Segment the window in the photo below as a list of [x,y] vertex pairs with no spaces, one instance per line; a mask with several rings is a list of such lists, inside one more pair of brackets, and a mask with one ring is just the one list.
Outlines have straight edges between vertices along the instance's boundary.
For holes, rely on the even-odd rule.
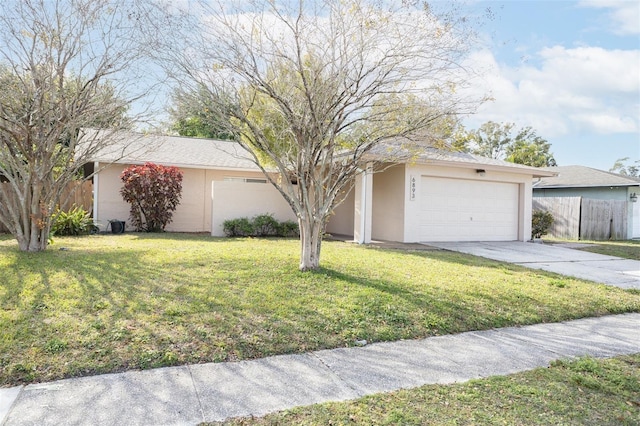
[[251,183],[267,183],[267,180],[264,178],[256,178],[236,177],[224,177],[224,181],[240,182]]

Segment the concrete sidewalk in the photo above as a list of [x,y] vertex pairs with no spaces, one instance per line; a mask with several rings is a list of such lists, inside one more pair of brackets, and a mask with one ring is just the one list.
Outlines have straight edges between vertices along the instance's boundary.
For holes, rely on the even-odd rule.
[[452,251],[455,251],[519,265],[530,268],[543,270],[623,288],[628,289],[640,289],[640,261],[608,256],[559,246],[512,241],[514,242],[459,242],[425,243],[430,246]]
[[449,383],[496,375],[503,375],[545,366],[554,359],[586,355],[606,357],[640,352],[640,314],[626,314],[565,322],[473,332],[416,340],[374,344],[363,347],[319,351],[300,355],[284,355],[250,361],[193,365],[71,379],[0,390],[0,424],[4,426],[27,425],[194,425],[204,421],[215,421],[237,416],[259,415],[296,406],[358,398],[365,395],[435,383]]

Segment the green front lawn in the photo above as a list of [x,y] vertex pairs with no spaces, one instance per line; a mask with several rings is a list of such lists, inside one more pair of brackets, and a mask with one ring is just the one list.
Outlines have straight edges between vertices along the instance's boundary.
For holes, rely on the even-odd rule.
[[636,260],[640,260],[640,240],[610,241],[585,241],[581,240],[579,243],[587,245],[578,249],[582,250],[606,255]]
[[604,360],[587,358],[570,361],[556,361],[548,368],[541,368],[505,377],[496,377],[450,385],[430,385],[419,388],[369,396],[355,401],[323,404],[299,408],[269,415],[263,418],[240,418],[213,424],[236,425],[468,425],[630,425],[640,425],[640,354]]
[[321,271],[303,274],[297,270],[299,244],[297,240],[218,239],[200,235],[162,234],[128,234],[58,238],[46,253],[21,253],[10,236],[0,236],[0,386],[132,369],[215,361],[235,360],[353,345],[358,340],[376,341],[406,339],[496,327],[554,321],[625,312],[640,312],[640,294],[633,292],[447,251],[403,251],[374,249],[343,242],[326,242],[323,247]]

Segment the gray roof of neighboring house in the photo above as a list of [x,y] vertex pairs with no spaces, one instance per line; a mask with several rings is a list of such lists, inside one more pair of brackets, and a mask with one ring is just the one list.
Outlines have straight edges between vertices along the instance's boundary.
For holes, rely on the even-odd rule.
[[636,186],[640,185],[640,178],[632,177],[604,171],[584,166],[577,166],[546,167],[546,170],[557,172],[557,176],[551,177],[543,177],[539,181],[534,183],[534,189],[563,188],[609,187],[619,187]]
[[132,132],[120,132],[112,136],[107,146],[97,152],[91,159],[96,162],[132,164],[141,164],[149,162],[186,168],[260,170],[251,159],[250,154],[243,149],[236,142],[197,138],[136,133]]

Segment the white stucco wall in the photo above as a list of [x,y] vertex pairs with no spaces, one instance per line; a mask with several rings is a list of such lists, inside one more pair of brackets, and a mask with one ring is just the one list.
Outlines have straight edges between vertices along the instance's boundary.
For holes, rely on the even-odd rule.
[[[477,173],[475,168],[469,168],[429,165],[396,165],[383,172],[370,175],[372,184],[368,194],[368,199],[363,200],[364,189],[362,177],[357,175],[353,196],[346,200],[344,205],[335,211],[327,227],[328,232],[353,235],[356,241],[362,241],[362,226],[363,220],[360,216],[362,206],[369,201],[370,217],[364,219],[365,228],[369,226],[371,239],[378,240],[409,242],[420,242],[420,187],[423,176],[491,182],[507,183],[514,184],[517,188],[517,240],[527,241],[531,238],[532,175],[488,170],[482,175]],[[415,184],[412,198],[411,184]],[[350,220],[347,216],[353,215],[354,219]]]
[[297,222],[297,219],[290,206],[278,191],[270,184],[215,181],[211,184],[212,203],[211,236],[224,236],[223,227],[223,221],[245,217],[249,218],[263,214],[272,214],[274,218],[280,221],[292,220]]
[[125,167],[124,165],[115,164],[106,166],[103,170],[99,170],[105,165],[99,164],[95,168],[100,171],[94,180],[94,220],[102,231],[108,230],[109,220],[121,220],[127,222],[127,228],[130,229],[129,218],[129,204],[125,202],[119,192],[122,186],[122,182],[119,177]]
[[382,172],[373,174],[372,225],[372,240],[395,241],[402,241],[404,236],[405,194],[403,190],[405,186],[405,165],[402,164],[391,167]]
[[334,210],[327,224],[325,229],[327,233],[335,235],[340,235],[353,236],[354,228],[354,217],[355,195],[355,190],[351,187],[344,200]]
[[[166,230],[172,232],[211,232],[211,181],[222,181],[227,177],[264,178],[262,172],[231,170],[214,170],[181,168],[183,176],[181,201],[173,215],[173,219]],[[132,230],[129,217],[130,205],[123,200],[120,194],[122,183],[119,176],[128,165],[114,164],[105,166],[98,164],[96,170],[100,170],[94,182],[94,219],[102,230],[108,230],[109,220],[126,220],[126,230]]]

